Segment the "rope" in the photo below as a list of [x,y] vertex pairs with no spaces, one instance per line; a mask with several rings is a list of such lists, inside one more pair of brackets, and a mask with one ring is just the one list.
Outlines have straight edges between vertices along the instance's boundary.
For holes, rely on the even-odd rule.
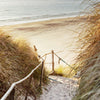
[[41,65],[43,61],[39,64],[39,65],[34,68],[27,76],[20,80],[16,82],[12,83],[11,87],[8,89],[8,90],[0,100],[6,100],[9,95],[16,85],[21,83],[30,77],[37,68]]
[[[74,68],[65,61],[60,57],[53,51],[55,55],[56,56],[67,65],[73,69],[73,70],[77,70]],[[42,58],[52,53],[49,53],[51,52],[45,54],[40,58]]]
[[[51,54],[51,52],[45,54],[41,57],[44,57]],[[59,51],[55,52],[57,53],[60,53],[65,51],[63,50]]]
[[74,70],[76,69],[74,68],[65,61],[55,53],[54,53],[57,57],[67,65],[70,67]]
[[[11,87],[8,89],[8,90],[3,96],[0,100],[6,100],[9,95],[12,91],[16,85],[21,83],[30,77],[37,68],[42,64],[44,60],[43,57],[47,56],[48,55],[52,53],[48,53],[44,55],[41,57],[39,54],[39,58],[43,59],[42,60],[42,62],[33,69],[27,76],[20,80],[16,82],[12,83]],[[57,57],[67,65],[70,67],[75,70],[72,66],[71,66],[65,61],[55,53],[54,53]],[[57,82],[56,80],[49,78],[49,79]],[[59,81],[58,80],[58,82],[59,82]]]

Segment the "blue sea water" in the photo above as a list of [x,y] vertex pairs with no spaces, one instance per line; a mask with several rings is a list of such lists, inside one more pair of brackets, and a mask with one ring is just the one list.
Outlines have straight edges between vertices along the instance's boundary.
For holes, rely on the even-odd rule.
[[43,20],[50,19],[66,17],[78,16],[76,15],[82,14],[79,12],[83,12],[87,5],[88,7],[88,4],[84,3],[83,5],[82,2],[84,0],[0,0],[0,25],[5,25],[21,23],[28,22]]

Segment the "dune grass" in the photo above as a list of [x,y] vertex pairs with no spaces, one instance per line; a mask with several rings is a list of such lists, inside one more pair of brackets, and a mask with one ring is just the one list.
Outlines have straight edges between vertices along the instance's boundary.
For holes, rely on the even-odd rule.
[[[31,72],[31,70],[35,68],[40,62],[40,61],[37,55],[37,52],[34,51],[25,40],[18,39],[16,40],[12,40],[11,36],[10,36],[7,34],[1,31],[0,32],[0,97],[2,97],[5,92],[6,92],[13,82],[17,81],[21,79],[27,75],[27,74]],[[39,83],[41,70],[41,65],[35,72],[33,75],[34,80],[33,83],[33,84],[30,90],[32,92],[33,90],[32,89],[36,87],[38,87]],[[15,94],[21,94],[20,92],[23,88],[24,91],[27,91],[27,88],[24,87],[28,87],[28,83],[29,79],[27,79],[27,80],[18,86],[16,87],[16,91],[18,88],[18,93]],[[43,78],[45,84],[47,81],[45,69],[44,68],[44,73]],[[24,95],[26,94],[22,91],[23,96]],[[37,88],[35,92],[37,93]]]
[[74,76],[77,72],[77,67],[79,67],[74,64],[70,66],[65,65],[67,66],[62,65],[58,65],[55,69],[55,74],[60,76],[69,77],[69,78]]
[[80,37],[83,47],[82,46],[83,51],[81,51],[80,55],[78,57],[77,62],[80,63],[79,69],[81,70],[81,77],[80,84],[76,97],[73,98],[73,100],[100,100],[100,2],[96,2],[95,0],[95,4],[92,5],[92,10],[90,11],[92,11],[90,15],[88,16],[88,20],[86,26],[87,27],[85,33],[82,33],[80,36]]

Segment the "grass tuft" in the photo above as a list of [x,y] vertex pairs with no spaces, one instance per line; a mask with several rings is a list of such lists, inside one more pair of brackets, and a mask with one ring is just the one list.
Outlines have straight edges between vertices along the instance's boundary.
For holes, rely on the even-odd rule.
[[[58,65],[55,69],[55,74],[58,75],[66,77],[72,77],[76,74],[77,70],[76,68],[78,68],[74,65],[71,65],[71,67],[69,66]],[[73,70],[73,68],[74,68],[74,69]]]

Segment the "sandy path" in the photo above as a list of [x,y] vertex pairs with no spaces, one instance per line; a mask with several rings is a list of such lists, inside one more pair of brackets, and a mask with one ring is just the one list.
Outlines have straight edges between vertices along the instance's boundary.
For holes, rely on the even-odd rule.
[[58,76],[51,76],[48,78],[52,79],[50,80],[50,84],[44,88],[43,89],[43,93],[40,97],[40,98],[37,99],[39,100],[72,100],[72,99],[75,94],[76,89],[78,88],[78,84],[76,83],[79,81],[71,79]]

